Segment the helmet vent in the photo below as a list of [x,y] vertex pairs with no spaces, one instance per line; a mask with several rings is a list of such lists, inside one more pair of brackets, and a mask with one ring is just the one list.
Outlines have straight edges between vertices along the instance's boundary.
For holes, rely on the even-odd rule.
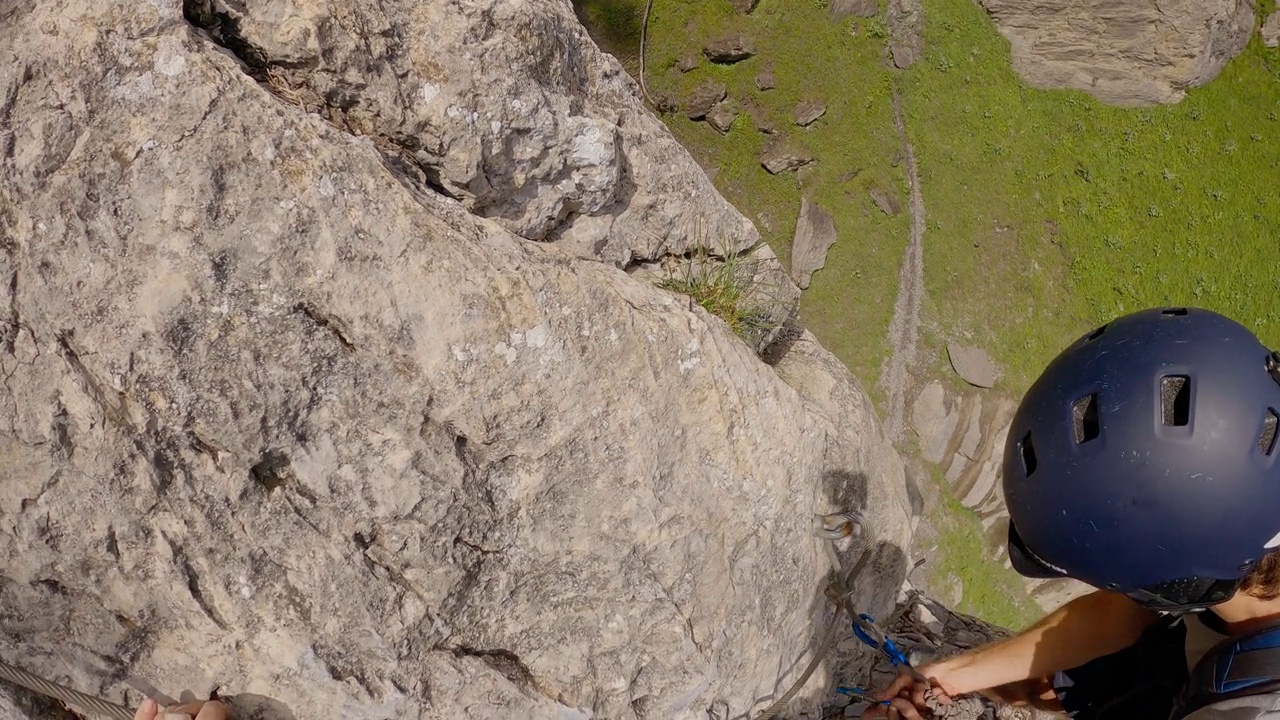
[[1075,434],[1075,440],[1077,444],[1082,444],[1098,437],[1100,433],[1100,427],[1098,413],[1097,393],[1093,393],[1077,400],[1073,404],[1073,423]]
[[1190,416],[1190,383],[1189,376],[1175,375],[1161,377],[1161,397],[1163,424],[1167,426],[1185,426],[1189,424]]
[[1030,432],[1028,432],[1019,444],[1020,453],[1022,457],[1025,473],[1028,477],[1035,471],[1037,464],[1034,449]]
[[1092,342],[1101,336],[1108,328],[1109,324],[1105,324],[1090,332],[1084,339],[1084,343]]
[[1161,315],[1164,316],[1186,316],[1188,313],[1188,309],[1184,307],[1177,307],[1175,308],[1169,308],[1162,310]]
[[1264,454],[1270,456],[1275,448],[1278,425],[1280,425],[1280,417],[1274,409],[1269,408],[1265,417],[1262,430],[1257,443],[1258,450]]

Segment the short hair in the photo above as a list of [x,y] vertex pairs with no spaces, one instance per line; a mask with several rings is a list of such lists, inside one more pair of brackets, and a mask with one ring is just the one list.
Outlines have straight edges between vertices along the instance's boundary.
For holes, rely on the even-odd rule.
[[1242,581],[1239,590],[1261,600],[1272,600],[1280,598],[1280,552],[1271,552],[1262,557],[1252,571]]

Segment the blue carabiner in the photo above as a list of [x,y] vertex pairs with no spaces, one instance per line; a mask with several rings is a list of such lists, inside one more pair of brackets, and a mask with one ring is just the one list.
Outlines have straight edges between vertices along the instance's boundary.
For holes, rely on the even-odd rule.
[[837,687],[835,692],[854,697],[858,697],[873,703],[887,706],[891,705],[891,701],[887,700],[877,700],[874,695],[868,691],[857,687]]
[[[908,659],[897,647],[887,635],[876,626],[873,618],[865,613],[860,613],[857,620],[853,621],[853,630],[856,637],[866,645],[883,653],[893,666],[911,667]],[[863,623],[874,631],[881,639],[873,638],[864,627]]]

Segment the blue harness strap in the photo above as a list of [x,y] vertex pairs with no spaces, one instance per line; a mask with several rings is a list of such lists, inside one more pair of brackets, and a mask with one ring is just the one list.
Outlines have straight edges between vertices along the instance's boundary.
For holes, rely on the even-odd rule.
[[1280,692],[1280,624],[1256,631],[1250,634],[1225,640],[1210,649],[1193,670],[1170,720],[1178,720],[1202,708],[1224,700],[1252,695]]

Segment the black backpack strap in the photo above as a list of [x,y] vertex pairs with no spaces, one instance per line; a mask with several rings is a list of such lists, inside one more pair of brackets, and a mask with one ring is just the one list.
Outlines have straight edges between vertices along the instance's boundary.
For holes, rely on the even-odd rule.
[[1189,679],[1178,700],[1170,720],[1178,720],[1202,708],[1227,699],[1264,694],[1280,691],[1280,625],[1273,625],[1243,636],[1230,638],[1220,642],[1208,651],[1191,672]]

